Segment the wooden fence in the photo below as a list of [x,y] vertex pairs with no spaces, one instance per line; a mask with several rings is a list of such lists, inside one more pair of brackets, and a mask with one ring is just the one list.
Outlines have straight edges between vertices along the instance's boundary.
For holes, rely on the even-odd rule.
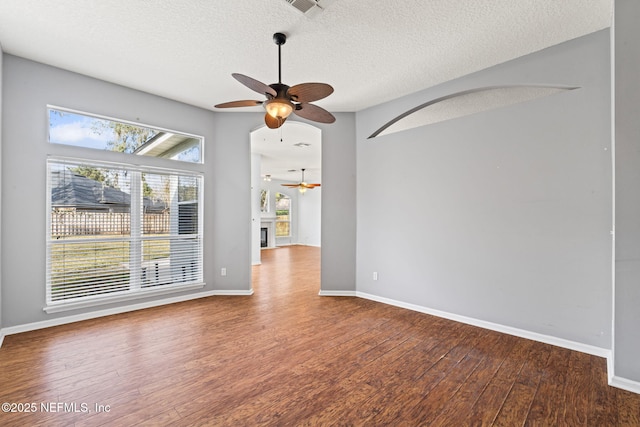
[[[130,213],[93,212],[71,211],[55,211],[51,213],[51,236],[56,237],[80,236],[93,235],[125,235],[130,233]],[[162,213],[147,213],[143,215],[142,228],[144,234],[164,234],[169,232],[169,212]]]

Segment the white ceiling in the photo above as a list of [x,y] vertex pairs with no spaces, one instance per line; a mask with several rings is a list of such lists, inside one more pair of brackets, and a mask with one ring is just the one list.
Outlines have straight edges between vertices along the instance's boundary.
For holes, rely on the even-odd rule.
[[273,32],[284,32],[289,37],[282,49],[282,81],[289,85],[317,81],[331,84],[336,92],[316,104],[332,112],[357,111],[610,26],[614,0],[337,0],[330,2],[324,11],[311,19],[283,0],[254,0],[232,1],[208,0],[0,0],[0,43],[5,52],[212,110],[214,104],[241,99],[261,99],[260,95],[246,88],[230,76],[236,71],[268,84],[278,82],[277,48],[272,39]]
[[251,135],[251,146],[252,152],[261,154],[261,175],[269,174],[273,180],[300,182],[301,178],[301,169],[305,167],[305,181],[309,183],[321,183],[321,130],[311,125],[301,122],[289,120],[277,130],[270,129],[265,126],[254,131]]

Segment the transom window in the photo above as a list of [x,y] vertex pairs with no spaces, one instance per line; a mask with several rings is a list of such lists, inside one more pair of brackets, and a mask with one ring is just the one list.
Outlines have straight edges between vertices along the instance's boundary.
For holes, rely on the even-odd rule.
[[56,107],[48,107],[49,121],[49,143],[61,144],[147,156],[157,157],[196,163],[202,163],[202,138],[192,135],[154,128],[147,127],[122,121],[116,121],[98,116],[81,113]]

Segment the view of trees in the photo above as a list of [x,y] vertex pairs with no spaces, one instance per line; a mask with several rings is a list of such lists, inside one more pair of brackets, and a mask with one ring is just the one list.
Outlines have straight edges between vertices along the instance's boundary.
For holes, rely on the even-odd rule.
[[119,152],[132,153],[147,141],[158,133],[158,131],[143,127],[119,122],[102,120],[96,119],[92,125],[92,130],[99,135],[105,134],[114,136],[107,143],[109,148],[113,151]]
[[[157,131],[147,128],[118,122],[95,119],[92,124],[91,129],[97,134],[113,135],[114,137],[108,140],[107,144],[111,151],[131,153],[137,148],[144,144],[147,140],[157,134]],[[106,169],[102,169],[84,166],[81,166],[71,170],[72,172],[103,183],[114,188],[120,188],[118,174]],[[148,184],[143,173],[142,179],[143,191],[143,196],[152,198],[154,193],[153,189]]]

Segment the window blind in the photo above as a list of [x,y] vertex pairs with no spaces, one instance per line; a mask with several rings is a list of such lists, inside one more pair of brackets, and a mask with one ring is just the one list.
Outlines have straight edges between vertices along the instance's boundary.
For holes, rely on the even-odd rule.
[[201,175],[188,172],[142,169],[126,165],[114,165],[56,160],[50,160],[48,164],[49,230],[47,242],[47,306],[141,292],[160,287],[188,285],[203,281],[202,231],[200,210],[202,205]]

